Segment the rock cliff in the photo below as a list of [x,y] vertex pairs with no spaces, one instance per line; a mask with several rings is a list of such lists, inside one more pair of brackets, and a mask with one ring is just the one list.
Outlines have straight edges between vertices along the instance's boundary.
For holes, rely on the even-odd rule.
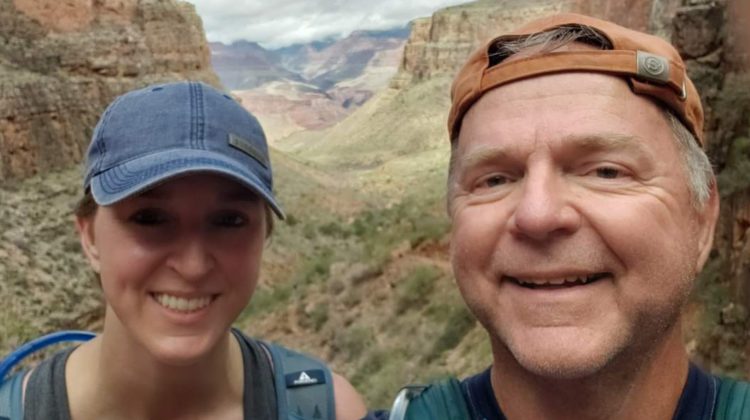
[[750,117],[750,68],[748,58],[750,51],[747,24],[750,13],[745,0],[714,1],[692,0],[684,7],[678,9],[673,21],[672,41],[686,59],[690,76],[699,88],[706,114],[706,126],[707,151],[718,175],[718,184],[721,197],[721,211],[714,242],[714,251],[699,280],[697,294],[702,305],[701,314],[703,322],[696,335],[696,351],[702,362],[717,371],[737,373],[750,371],[750,317],[748,313],[750,306]]
[[680,0],[631,0],[615,2],[603,0],[508,0],[501,2],[493,0],[480,0],[475,2],[440,10],[428,18],[418,19],[412,22],[412,31],[407,43],[398,75],[393,79],[392,86],[401,88],[411,82],[440,75],[453,75],[470,52],[494,35],[511,30],[534,18],[560,12],[577,12],[605,18],[635,29],[664,34]]
[[209,51],[200,19],[191,4],[172,0],[0,0],[0,128],[0,180],[29,176],[48,169],[65,167],[80,160],[88,143],[92,128],[103,108],[116,96],[125,91],[154,82],[177,79],[195,79],[218,85],[218,79],[210,68]]

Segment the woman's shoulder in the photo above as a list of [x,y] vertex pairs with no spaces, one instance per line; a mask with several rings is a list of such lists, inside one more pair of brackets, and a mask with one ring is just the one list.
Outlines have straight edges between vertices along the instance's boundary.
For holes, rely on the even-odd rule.
[[233,330],[235,334],[239,336],[241,341],[245,340],[258,351],[265,354],[270,363],[277,386],[277,398],[282,410],[287,411],[293,408],[303,414],[307,413],[314,418],[335,418],[347,420],[352,419],[359,419],[365,415],[365,403],[360,395],[345,378],[332,372],[325,362],[309,354],[280,345],[259,340],[250,337],[237,330]]

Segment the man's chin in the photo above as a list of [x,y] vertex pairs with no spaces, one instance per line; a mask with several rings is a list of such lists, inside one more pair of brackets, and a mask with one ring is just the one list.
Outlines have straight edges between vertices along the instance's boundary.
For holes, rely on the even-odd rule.
[[594,357],[587,357],[584,355],[568,355],[568,357],[561,357],[558,355],[549,355],[537,354],[531,355],[525,354],[515,354],[517,363],[526,371],[536,376],[550,379],[567,380],[576,380],[594,376],[605,369],[609,361],[601,355],[597,355]]
[[599,373],[604,371],[623,350],[623,346],[611,341],[591,339],[556,337],[552,339],[530,339],[511,340],[506,347],[512,359],[518,364],[520,368],[536,376],[552,379],[567,380],[581,379],[594,376]]

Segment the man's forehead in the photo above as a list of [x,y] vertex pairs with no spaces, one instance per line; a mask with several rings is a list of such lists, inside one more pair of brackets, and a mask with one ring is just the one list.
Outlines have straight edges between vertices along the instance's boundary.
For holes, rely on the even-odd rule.
[[[472,54],[454,79],[451,91],[452,104],[448,122],[451,141],[455,140],[460,132],[463,118],[473,104],[491,90],[501,85],[517,83],[525,79],[564,72],[592,71],[617,76],[626,80],[634,93],[660,102],[678,117],[701,143],[702,136],[703,112],[695,87],[686,75],[684,63],[676,50],[666,41],[657,37],[624,28],[615,24],[586,16],[573,14],[563,14],[540,19],[530,23],[516,32],[494,38]],[[559,50],[551,51],[543,49],[542,53],[514,57],[519,51],[515,47],[505,50],[503,46],[518,41],[522,52],[526,47],[525,40],[550,31],[569,30],[588,34],[578,39],[585,40],[593,31],[607,42],[599,48],[588,48],[570,47],[567,51]],[[569,39],[576,39],[577,35],[570,35]]]
[[[537,142],[547,143],[551,146],[561,146],[567,149],[575,148],[582,152],[589,150],[618,150],[643,155],[643,149],[653,149],[643,145],[647,142],[671,141],[672,131],[664,112],[649,99],[631,92],[625,81],[620,78],[596,73],[563,73],[554,75],[547,75],[502,86],[488,92],[468,110],[455,150],[462,155],[490,146],[494,149],[503,148],[506,154],[514,149],[522,150]],[[476,159],[481,161],[487,152],[476,152]]]

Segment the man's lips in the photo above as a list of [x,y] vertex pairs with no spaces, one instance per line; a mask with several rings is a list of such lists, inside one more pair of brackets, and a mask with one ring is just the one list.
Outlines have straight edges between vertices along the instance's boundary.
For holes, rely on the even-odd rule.
[[612,277],[612,273],[608,272],[599,272],[586,275],[576,275],[560,277],[530,277],[522,276],[516,277],[505,275],[502,278],[503,280],[528,289],[554,289],[565,288],[588,285],[603,279]]

